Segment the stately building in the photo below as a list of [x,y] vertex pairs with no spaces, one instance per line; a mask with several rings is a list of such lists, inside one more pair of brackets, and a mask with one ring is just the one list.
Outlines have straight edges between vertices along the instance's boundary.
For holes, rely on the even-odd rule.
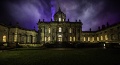
[[109,25],[109,23],[106,23],[106,25],[102,25],[102,27],[98,27],[98,30],[96,31],[92,31],[91,29],[88,31],[82,31],[82,25],[83,25],[81,21],[82,20],[77,20],[73,22],[72,22],[68,20],[70,19],[66,20],[66,14],[63,13],[59,7],[59,9],[54,15],[54,19],[51,19],[51,21],[44,21],[44,18],[43,20],[39,20],[37,24],[39,29],[36,33],[35,28],[34,30],[30,30],[22,28],[17,25],[18,26],[8,26],[1,24],[0,25],[0,42],[4,42],[4,43],[8,42],[12,43],[16,42],[20,44],[27,44],[31,43],[36,44],[34,43],[42,44],[46,43],[61,42],[74,42],[91,43],[103,42],[110,43],[120,43],[120,23],[115,24],[113,25]]
[[91,28],[90,31],[82,31],[82,25],[83,25],[81,21],[79,20],[78,22],[77,20],[74,22],[70,22],[68,18],[68,20],[66,20],[66,14],[63,13],[59,7],[58,13],[57,11],[54,15],[54,20],[50,19],[52,20],[49,22],[39,20],[38,24],[39,30],[39,38],[40,36],[39,41],[40,43],[44,43],[48,42],[50,43],[55,41],[60,42],[87,42],[91,43],[102,42],[110,43],[108,42],[116,43],[120,43],[120,23],[110,26],[109,23],[106,23],[106,25],[103,25],[101,29],[99,26],[97,31],[91,31]]
[[44,43],[45,42],[46,43],[47,42],[51,43],[56,41],[59,42],[70,42],[68,41],[72,42],[81,41],[82,35],[82,22],[80,20],[75,22],[70,22],[69,19],[66,21],[66,15],[62,12],[60,8],[59,7],[59,11],[55,13],[54,18],[54,20],[50,19],[52,20],[50,22],[46,22],[43,20],[44,21],[39,20],[38,24],[40,35],[39,34],[40,40],[39,39],[40,43]]

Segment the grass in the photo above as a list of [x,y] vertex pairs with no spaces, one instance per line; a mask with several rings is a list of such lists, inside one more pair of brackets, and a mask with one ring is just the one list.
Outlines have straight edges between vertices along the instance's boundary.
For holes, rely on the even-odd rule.
[[60,49],[46,49],[40,50],[42,49],[35,49],[31,48],[29,49],[19,49],[8,51],[0,52],[0,65],[120,65],[120,49],[100,49],[95,48],[81,49],[64,49],[66,50]]

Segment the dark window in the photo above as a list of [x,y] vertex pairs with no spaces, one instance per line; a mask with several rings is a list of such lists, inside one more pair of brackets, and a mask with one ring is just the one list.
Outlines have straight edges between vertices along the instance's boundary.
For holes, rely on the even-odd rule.
[[111,34],[111,40],[114,40],[114,36],[115,35]]

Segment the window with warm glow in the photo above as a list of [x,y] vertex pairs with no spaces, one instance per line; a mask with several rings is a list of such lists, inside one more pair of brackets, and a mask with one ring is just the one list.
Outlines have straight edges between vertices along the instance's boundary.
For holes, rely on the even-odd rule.
[[17,42],[17,35],[15,33],[14,38],[14,42]]
[[61,21],[61,18],[59,18],[59,21]]
[[103,36],[101,36],[101,40],[103,40]]
[[73,41],[77,40],[75,38],[75,37],[73,37]]
[[58,35],[58,41],[61,42],[62,40],[62,35]]
[[105,40],[108,40],[108,36],[106,34],[105,36]]
[[72,37],[70,37],[70,41],[72,41]]
[[47,37],[45,37],[45,41],[47,41]]
[[50,41],[50,37],[48,37],[48,41]]
[[84,41],[86,41],[86,38],[84,36]]
[[94,37],[92,37],[92,42],[94,42]]
[[50,28],[48,29],[49,33],[51,32]]
[[70,33],[72,33],[72,29],[70,27],[69,32]]
[[3,42],[6,42],[6,36],[4,34],[3,38]]
[[62,28],[60,26],[59,28],[59,32],[62,32]]
[[97,37],[97,41],[99,41],[99,37]]
[[90,41],[90,37],[88,37],[88,41]]

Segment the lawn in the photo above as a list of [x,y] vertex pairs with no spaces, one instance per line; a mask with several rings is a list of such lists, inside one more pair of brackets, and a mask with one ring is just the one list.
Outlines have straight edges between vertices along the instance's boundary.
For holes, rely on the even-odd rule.
[[41,49],[33,48],[35,49],[31,48],[26,48],[21,49],[17,49],[6,51],[0,52],[0,65],[120,65],[120,49],[108,49],[92,48],[76,49]]

